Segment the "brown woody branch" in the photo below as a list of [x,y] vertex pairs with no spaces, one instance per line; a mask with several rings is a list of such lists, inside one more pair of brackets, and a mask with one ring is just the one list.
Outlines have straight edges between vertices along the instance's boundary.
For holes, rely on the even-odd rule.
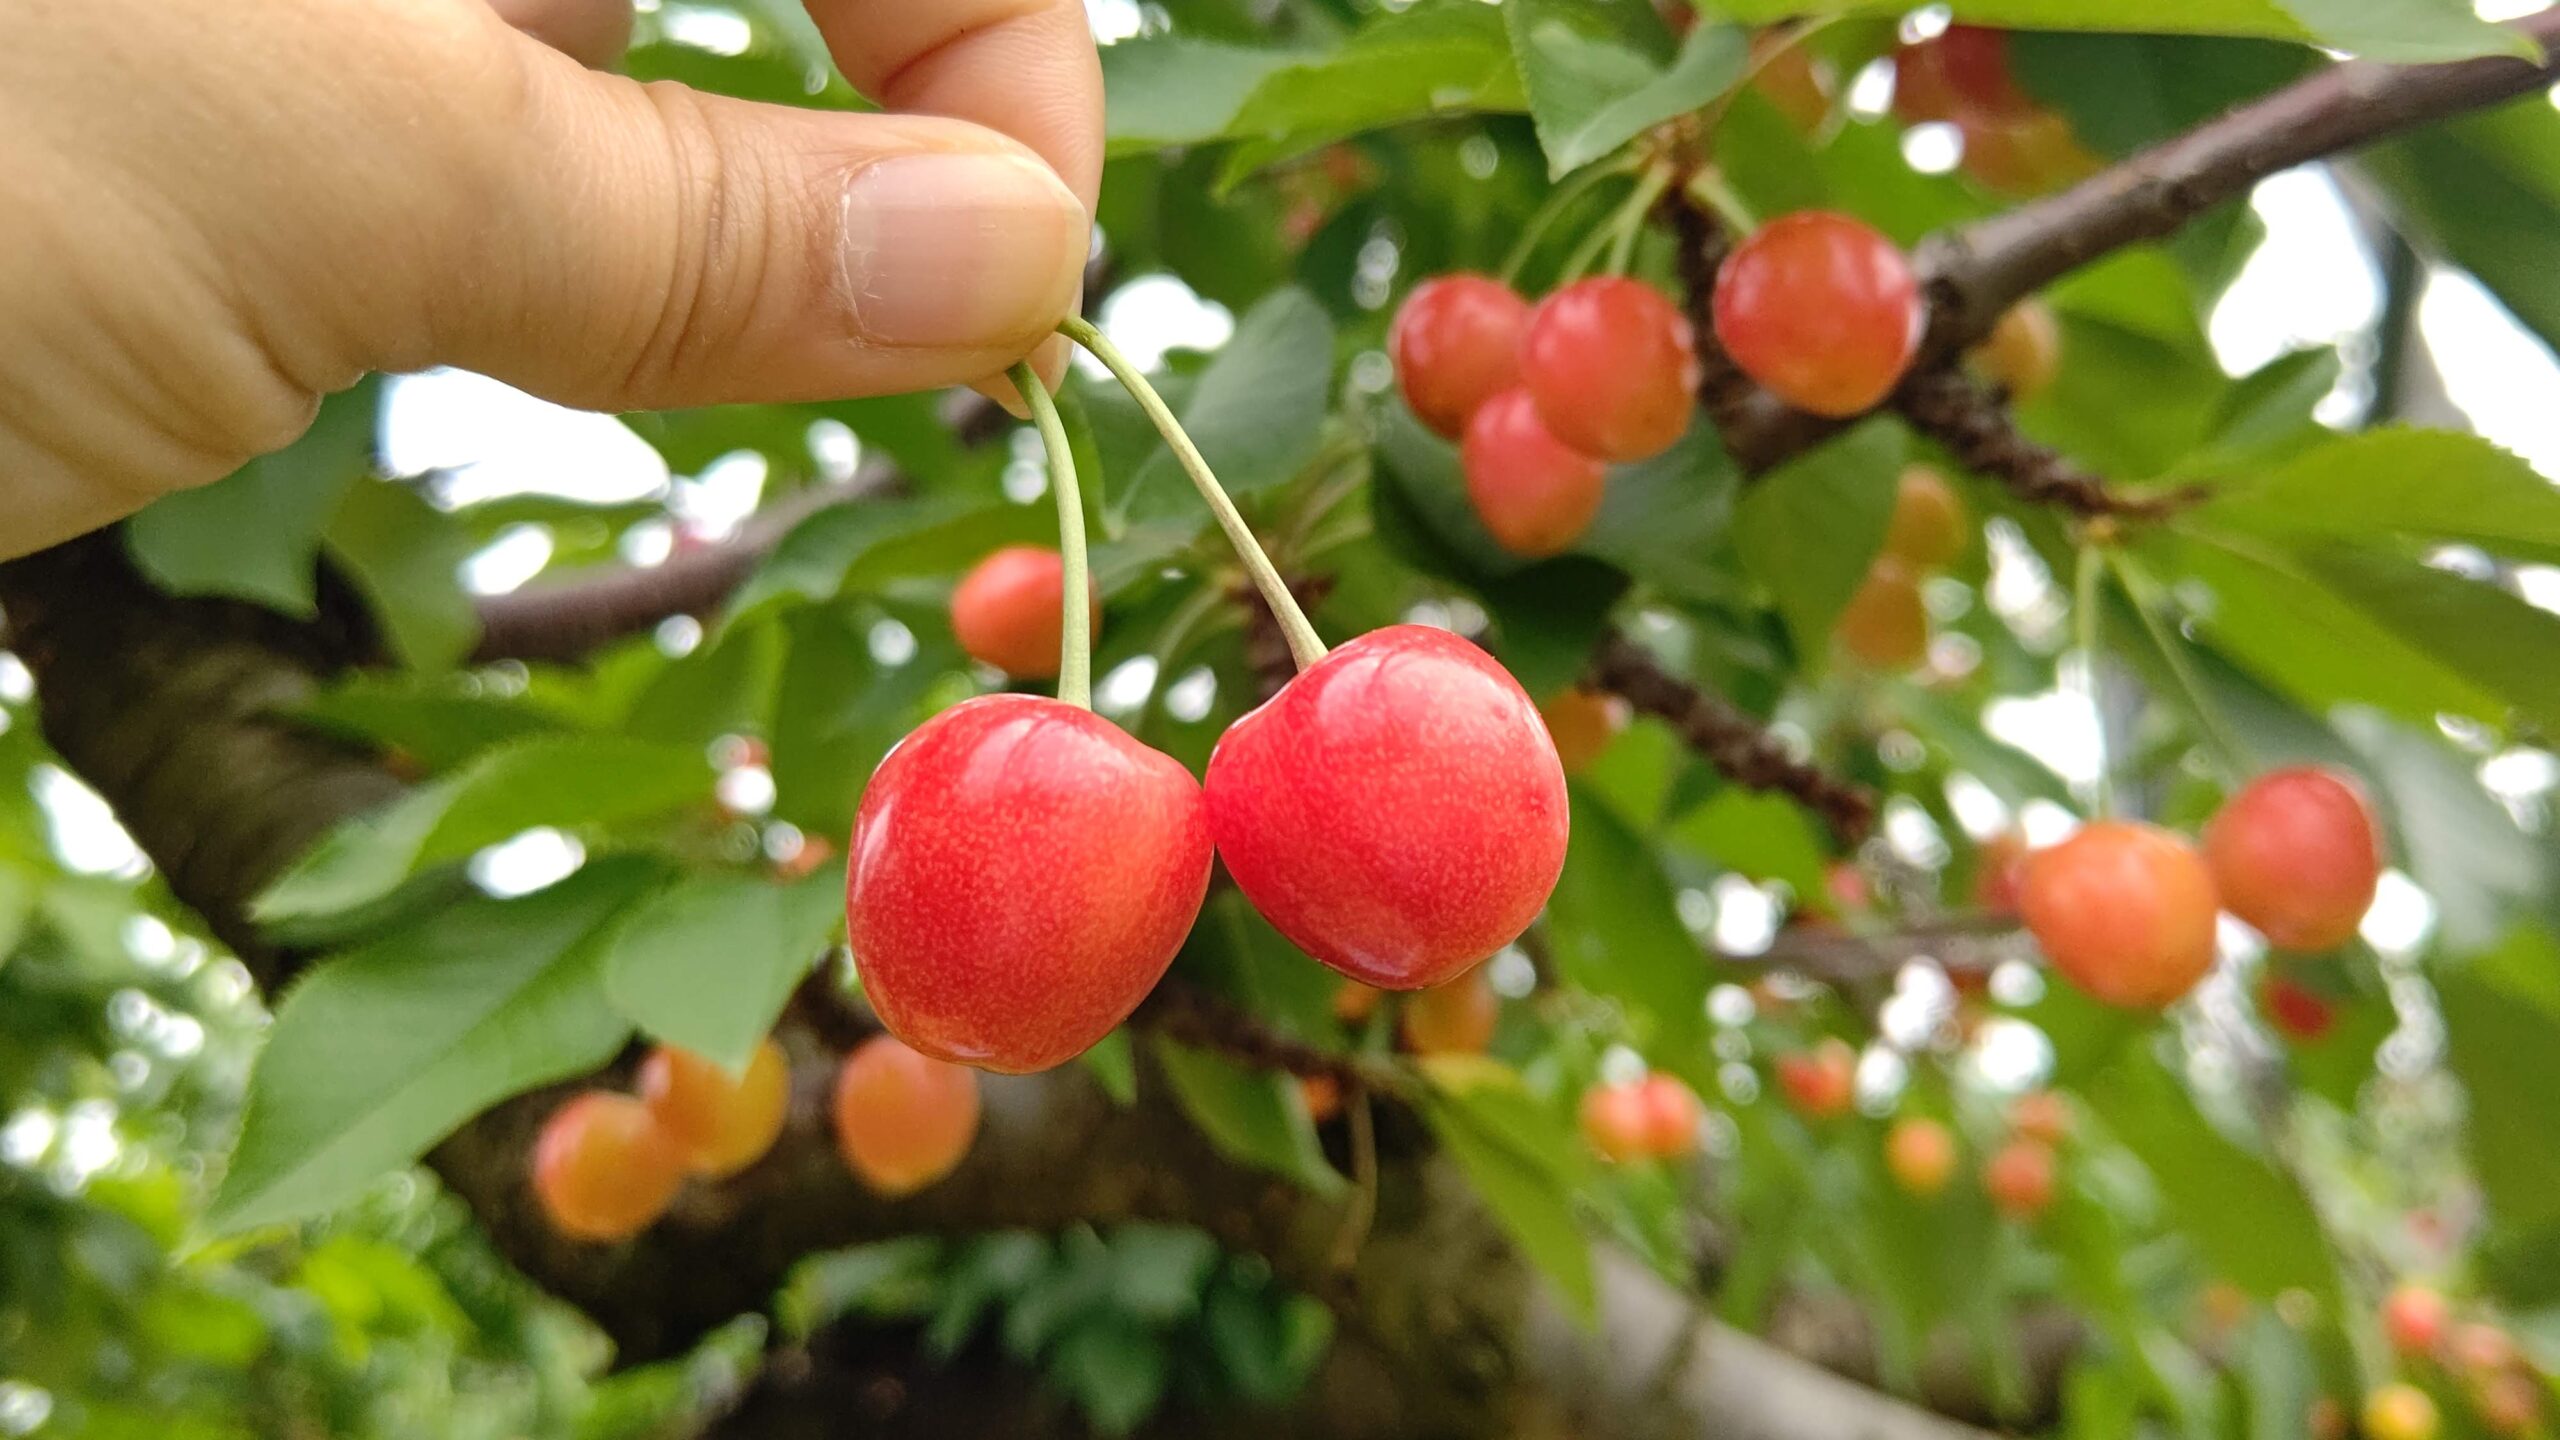
[[2016,497],[2032,504],[2056,506],[2084,518],[2159,519],[2203,500],[2211,492],[2197,485],[2140,494],[2118,490],[2058,452],[2023,435],[2001,397],[1951,365],[1918,372],[1905,382],[1891,402],[1915,428],[1941,443],[1965,469],[1997,479]]
[[1757,720],[1664,668],[1649,652],[1614,629],[1602,635],[1589,676],[1594,687],[1619,695],[1638,711],[1667,721],[1687,743],[1730,779],[1749,788],[1788,794],[1821,816],[1844,847],[1857,845],[1871,832],[1876,816],[1875,799],[1869,791],[1833,776],[1794,755],[1787,745]]

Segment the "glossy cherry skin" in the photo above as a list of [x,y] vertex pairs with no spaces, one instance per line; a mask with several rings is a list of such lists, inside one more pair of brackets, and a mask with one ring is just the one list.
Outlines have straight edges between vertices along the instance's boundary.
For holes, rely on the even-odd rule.
[[1409,406],[1428,428],[1453,440],[1464,433],[1473,415],[1488,399],[1516,383],[1520,342],[1531,309],[1526,301],[1502,282],[1481,275],[1460,273],[1436,277],[1417,286],[1398,310],[1388,338],[1399,385]]
[[[1041,546],[1008,546],[990,553],[965,575],[952,595],[951,616],[955,639],[972,658],[1018,678],[1046,678],[1058,675],[1063,622],[1063,562],[1058,552]],[[1094,599],[1092,612],[1097,633],[1101,606]]]
[[2380,1386],[2368,1396],[2362,1412],[2362,1429],[2368,1440],[2435,1440],[2441,1429],[2440,1412],[2431,1397],[2414,1385],[2402,1381]]
[[1737,366],[1781,400],[1817,415],[1846,419],[1875,407],[1899,384],[1918,350],[1925,317],[1915,273],[1903,253],[1889,239],[1849,215],[1809,210],[1781,217],[1757,230],[1733,251],[1719,272],[1713,303],[1715,336]]
[[2379,829],[2359,785],[2341,774],[2314,766],[2272,771],[2255,779],[2225,805],[2204,830],[2203,849],[2224,907],[2256,929],[2277,949],[2309,953],[2334,948],[2354,936],[2376,893],[2383,862]]
[[1882,552],[1915,571],[1926,572],[1941,568],[1963,555],[1969,536],[1969,521],[1964,504],[1943,476],[1927,466],[1906,467],[1900,478]]
[[664,1214],[683,1181],[686,1165],[684,1150],[638,1099],[616,1093],[592,1090],[570,1099],[550,1116],[539,1133],[532,1158],[532,1186],[543,1213],[556,1231],[572,1239],[603,1243],[630,1240]]
[[2104,821],[2090,824],[2059,845],[2033,853],[2024,864],[2020,905],[2025,924],[2055,968],[2081,990],[2103,1003],[2130,1009],[2159,1009],[2185,996],[2214,964],[2218,905],[2213,881],[2202,859],[2183,837],[2141,822]]
[[891,1036],[875,1036],[856,1048],[843,1063],[831,1099],[831,1115],[840,1155],[850,1170],[874,1192],[893,1197],[913,1193],[942,1179],[956,1169],[973,1144],[980,1122],[978,1078],[970,1069],[922,1054]]
[[1226,731],[1209,761],[1205,783],[1210,828],[1223,861],[1246,897],[1292,944],[1352,979],[1385,989],[1415,990],[1454,978],[1515,939],[1542,908],[1563,866],[1569,821],[1563,770],[1543,720],[1514,678],[1481,649],[1446,631],[1404,624],[1369,632],[1340,646]]
[[2052,1150],[2039,1141],[2022,1137],[2007,1142],[1986,1161],[1983,1174],[1983,1187],[1997,1210],[2015,1220],[2030,1220],[2044,1212],[2051,1205],[2056,1189],[2056,1164]]
[[1460,453],[1466,493],[1483,528],[1508,552],[1527,558],[1544,558],[1568,551],[1587,531],[1605,497],[1606,469],[1602,462],[1559,441],[1547,428],[1527,391],[1513,387],[1484,402],[1467,425]]
[[1627,702],[1616,696],[1572,686],[1553,695],[1537,707],[1555,745],[1561,765],[1568,776],[1579,774],[1596,761],[1628,723],[1630,714]]
[[690,1168],[715,1179],[737,1173],[761,1158],[781,1133],[788,1105],[789,1071],[781,1046],[768,1038],[756,1050],[743,1074],[734,1077],[708,1059],[677,1047],[659,1046],[643,1061],[638,1078],[638,1095],[663,1128],[685,1151]]
[[1886,1136],[1885,1155],[1888,1170],[1898,1187],[1915,1197],[1928,1198],[1942,1193],[1952,1178],[1959,1158],[1955,1135],[1941,1122],[1923,1117],[1909,1117],[1896,1122]]
[[1399,1034],[1406,1049],[1417,1055],[1482,1054],[1490,1047],[1500,1019],[1500,1000],[1478,968],[1413,995],[1406,1000],[1399,1015]]
[[2041,300],[2028,298],[2004,313],[1986,338],[1968,354],[1974,365],[2019,403],[2030,402],[2047,390],[2058,376],[2061,363],[2062,331],[2053,310]]
[[2405,1282],[2388,1293],[2380,1309],[2381,1327],[2390,1346],[2401,1355],[2409,1357],[2431,1356],[2446,1339],[2452,1322],[2451,1307],[2442,1293],[2428,1286]]
[[1555,291],[1535,307],[1521,341],[1520,375],[1548,429],[1566,445],[1604,461],[1636,461],[1662,453],[1679,440],[1690,424],[1701,373],[1692,326],[1667,297],[1642,281],[1606,276],[1581,280]]
[[1045,1069],[1083,1052],[1128,1015],[1164,973],[1200,910],[1212,860],[1201,789],[1185,768],[1089,711],[1039,696],[991,695],[965,701],[927,721],[888,754],[863,795],[848,852],[848,936],[865,992],[889,1031],[927,1055],[1005,1073]]
[[1779,1055],[1773,1068],[1779,1088],[1793,1108],[1807,1119],[1829,1119],[1848,1114],[1855,1101],[1856,1052],[1839,1038],[1827,1038],[1811,1051]]
[[1929,633],[1927,612],[1918,579],[1908,566],[1890,556],[1880,556],[1842,610],[1835,631],[1840,648],[1871,669],[1895,671],[1913,669],[1927,659]]

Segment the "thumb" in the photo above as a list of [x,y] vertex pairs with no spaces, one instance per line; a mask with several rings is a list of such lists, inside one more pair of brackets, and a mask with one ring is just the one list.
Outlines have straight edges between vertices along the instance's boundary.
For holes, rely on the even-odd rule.
[[549,53],[527,58],[527,101],[497,163],[499,206],[466,245],[461,282],[429,302],[436,359],[493,375],[558,401],[603,410],[860,396],[983,381],[1030,352],[1075,305],[1091,227],[1084,207],[1043,160],[995,131],[948,118],[828,113],[757,104],[583,71]]

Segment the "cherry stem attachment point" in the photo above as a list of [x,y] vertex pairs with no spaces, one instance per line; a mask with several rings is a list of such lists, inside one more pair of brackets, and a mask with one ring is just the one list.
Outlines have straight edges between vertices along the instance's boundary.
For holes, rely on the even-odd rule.
[[1057,505],[1062,569],[1061,656],[1056,698],[1081,709],[1091,710],[1091,610],[1087,543],[1082,502],[1071,447],[1053,397],[1027,361],[1014,364],[1008,373],[1030,413],[1046,450],[1053,494]]
[[1159,431],[1237,553],[1255,587],[1277,619],[1298,670],[1303,671],[1325,657],[1327,649],[1287,585],[1173,413],[1145,376],[1089,321],[1074,315],[1060,323],[1059,332],[1094,355],[1123,385]]
[[1692,201],[1719,219],[1732,237],[1738,240],[1758,228],[1758,221],[1749,207],[1712,167],[1702,167],[1690,176],[1684,187],[1684,194]]

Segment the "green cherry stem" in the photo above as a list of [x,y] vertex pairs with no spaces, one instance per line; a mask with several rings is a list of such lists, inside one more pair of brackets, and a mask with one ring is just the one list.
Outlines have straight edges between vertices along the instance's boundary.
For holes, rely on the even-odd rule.
[[1058,700],[1091,711],[1091,607],[1089,602],[1088,555],[1082,503],[1071,447],[1053,397],[1026,360],[1016,364],[1007,372],[1029,410],[1046,450],[1058,515],[1062,579],[1061,659],[1057,689]]
[[1303,671],[1325,657],[1327,649],[1297,601],[1173,413],[1142,373],[1090,322],[1073,315],[1061,323],[1059,331],[1094,355],[1124,386],[1159,431],[1235,549],[1256,588],[1277,619],[1298,669]]
[[1505,283],[1516,285],[1520,274],[1554,225],[1578,202],[1608,180],[1635,172],[1638,163],[1632,155],[1623,155],[1615,160],[1586,167],[1555,188],[1523,229],[1498,274]]
[[1611,242],[1607,262],[1608,273],[1623,276],[1632,264],[1635,246],[1644,229],[1645,221],[1674,180],[1672,168],[1668,163],[1658,163],[1646,170],[1620,212],[1616,232]]

